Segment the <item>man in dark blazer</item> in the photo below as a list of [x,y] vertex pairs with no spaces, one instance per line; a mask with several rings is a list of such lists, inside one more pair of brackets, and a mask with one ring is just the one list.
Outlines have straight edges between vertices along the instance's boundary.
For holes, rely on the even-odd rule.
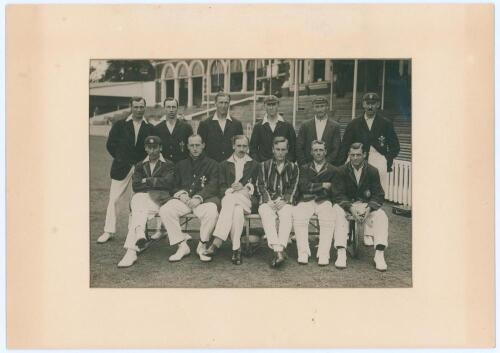
[[377,271],[385,271],[387,267],[384,256],[384,251],[388,244],[388,219],[386,213],[381,209],[384,199],[384,192],[380,182],[378,170],[366,162],[366,153],[361,143],[355,143],[350,146],[349,155],[350,162],[341,167],[339,171],[339,182],[336,188],[332,188],[334,202],[339,204],[345,211],[351,214],[358,225],[364,227],[364,241],[366,246],[375,246],[375,255],[374,260]]
[[338,169],[326,161],[327,150],[325,141],[316,140],[311,143],[311,152],[314,160],[300,167],[299,180],[299,201],[293,211],[293,222],[297,241],[298,263],[307,265],[310,254],[309,239],[308,231],[310,218],[316,213],[320,225],[319,244],[317,252],[318,264],[323,267],[329,264],[331,244],[334,238],[334,245],[337,250],[337,259],[334,265],[338,268],[346,268],[346,249],[348,225],[343,209],[337,204],[333,204],[331,193],[337,186]]
[[298,165],[301,166],[312,161],[311,148],[311,143],[316,140],[325,142],[326,149],[327,153],[326,157],[326,161],[331,164],[336,165],[341,142],[341,138],[340,125],[335,121],[329,118],[327,114],[328,102],[325,97],[319,97],[314,99],[312,103],[315,114],[314,118],[304,122],[298,131],[296,152]]
[[135,165],[132,181],[132,188],[135,193],[132,197],[130,205],[131,209],[131,216],[129,220],[128,232],[124,246],[126,252],[122,260],[118,263],[118,267],[128,267],[133,265],[137,259],[137,251],[143,248],[146,242],[145,228],[147,221],[155,216],[158,212],[161,206],[170,199],[174,185],[174,164],[170,161],[164,159],[161,153],[161,139],[157,136],[148,136],[145,141],[145,148],[148,155],[144,160]]
[[219,166],[217,162],[205,155],[204,151],[205,145],[200,135],[193,135],[188,138],[189,157],[175,164],[175,185],[173,198],[160,208],[159,214],[167,231],[170,245],[178,244],[178,249],[176,253],[168,258],[170,262],[179,261],[191,252],[187,242],[192,237],[182,232],[179,220],[181,216],[192,213],[200,219],[200,240],[196,251],[202,261],[211,261],[211,257],[205,256],[206,247],[217,221],[218,210],[220,206],[219,189]]
[[144,147],[144,141],[146,137],[152,134],[152,127],[144,118],[146,103],[144,97],[132,97],[130,103],[131,113],[126,119],[118,121],[114,124],[110,130],[106,146],[108,151],[113,158],[110,175],[111,181],[109,200],[107,208],[104,232],[97,240],[98,243],[104,243],[114,236],[116,229],[116,204],[127,188],[134,172],[134,165],[146,157],[146,153]]
[[240,241],[245,222],[244,214],[250,214],[253,209],[257,210],[258,202],[256,186],[259,170],[259,163],[252,159],[248,154],[248,147],[249,143],[248,138],[244,135],[238,135],[233,138],[233,146],[234,152],[232,156],[225,161],[220,163],[219,185],[220,195],[222,199],[222,206],[215,229],[213,233],[213,239],[205,254],[212,257],[216,251],[228,237],[231,233],[232,247],[233,252],[232,257],[232,263],[239,266],[242,262],[241,256]]
[[160,136],[162,143],[162,153],[163,157],[175,163],[188,157],[187,144],[187,138],[193,134],[193,129],[189,123],[179,119],[177,115],[178,109],[178,101],[174,98],[166,98],[164,101],[164,108],[167,114],[161,118],[159,123],[154,128],[155,135]]
[[214,116],[210,119],[204,120],[200,122],[197,132],[202,138],[206,145],[205,152],[208,157],[218,162],[224,161],[231,156],[233,152],[232,145],[232,136],[244,134],[241,122],[229,115],[230,96],[228,93],[220,92],[215,96],[216,110]]
[[294,162],[296,158],[296,135],[294,127],[290,123],[285,121],[282,115],[278,113],[279,103],[278,97],[272,95],[265,98],[264,105],[265,105],[266,113],[263,119],[258,121],[253,128],[253,129],[250,141],[250,155],[255,161],[262,162],[273,158],[273,144],[274,138],[280,136],[285,138],[288,142],[288,149],[287,160]]
[[378,169],[382,186],[387,193],[388,179],[388,175],[392,170],[393,161],[400,151],[400,144],[391,121],[381,116],[378,112],[380,105],[380,97],[375,93],[366,93],[362,99],[362,103],[364,111],[364,115],[353,120],[347,125],[342,141],[338,164],[341,165],[346,161],[351,144],[357,142],[362,143],[364,150],[367,154],[367,159],[369,163]]

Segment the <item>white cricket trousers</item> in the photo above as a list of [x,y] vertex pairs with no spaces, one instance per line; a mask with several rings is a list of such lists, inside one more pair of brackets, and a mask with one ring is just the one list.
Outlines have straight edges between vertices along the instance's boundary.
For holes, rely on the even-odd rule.
[[295,206],[293,216],[297,245],[298,254],[304,254],[311,255],[309,244],[309,239],[308,230],[310,218],[315,214],[317,215],[320,229],[317,257],[326,258],[330,259],[330,251],[333,238],[335,247],[346,247],[347,243],[348,223],[343,209],[335,203],[334,207],[330,201],[324,201],[320,203],[312,200],[307,202],[301,202]]
[[124,248],[137,251],[139,250],[135,245],[138,239],[145,238],[145,227],[148,220],[154,217],[158,212],[160,208],[150,197],[148,193],[141,192],[133,195],[131,201],[131,215],[129,219],[128,233],[125,241]]
[[[284,205],[279,211],[275,211],[266,203],[259,206],[258,212],[260,216],[269,247],[273,248],[273,250],[278,251],[286,248],[292,227],[292,220],[293,206],[288,204]],[[279,218],[279,226],[277,231],[276,227],[276,219]]]
[[182,231],[179,220],[181,217],[192,212],[196,217],[200,219],[200,240],[204,242],[208,241],[216,223],[218,214],[217,207],[213,202],[203,203],[192,209],[178,199],[171,199],[161,207],[159,213],[163,223],[167,231],[170,245],[173,245],[181,242],[186,239]]
[[234,192],[224,196],[222,200],[222,207],[214,230],[213,235],[223,240],[223,241],[227,240],[229,234],[231,234],[232,244],[232,249],[237,250],[241,247],[241,235],[243,231],[245,219],[243,215],[251,212],[251,201],[245,194]]
[[385,157],[381,154],[373,147],[371,147],[369,153],[368,163],[377,168],[378,172],[379,170],[380,182],[385,193],[387,196],[389,179],[389,174],[387,171],[387,161]]
[[111,183],[109,195],[109,200],[107,208],[105,224],[104,231],[110,233],[116,233],[116,205],[119,200],[126,190],[132,178],[134,171],[134,165],[131,169],[123,180],[119,180],[111,179]]
[[379,208],[378,210],[370,212],[364,223],[364,235],[368,235],[373,236],[374,240],[374,246],[381,245],[388,246],[388,218],[386,214],[383,210]]

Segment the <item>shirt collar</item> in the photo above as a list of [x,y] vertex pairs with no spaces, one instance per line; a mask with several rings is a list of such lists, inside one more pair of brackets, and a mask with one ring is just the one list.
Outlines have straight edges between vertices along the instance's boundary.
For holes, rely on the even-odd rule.
[[[213,120],[218,120],[218,115],[216,111],[212,119]],[[229,110],[226,117],[226,119],[232,121],[232,119],[229,114]]]
[[[133,120],[132,114],[130,114],[126,119],[126,121],[130,121]],[[143,115],[142,121],[147,124],[148,123]]]
[[243,158],[239,159],[236,157],[234,153],[226,160],[232,163],[236,163],[238,161],[244,161],[245,163],[253,160],[247,153]]
[[[160,152],[159,160],[165,163],[166,162],[164,158]],[[145,162],[149,162],[149,155],[142,161]]]
[[328,115],[326,115],[324,119],[321,119],[317,118],[316,114],[315,116],[315,121],[318,122],[326,123],[326,122],[328,119]]
[[[264,116],[262,123],[263,124],[267,123],[269,122],[267,116],[267,112]],[[277,121],[285,122],[284,121],[284,119],[282,115],[278,113],[278,116]]]
[[367,163],[366,159],[362,164],[360,168],[357,171],[354,167],[350,161],[349,164],[349,165],[352,170],[354,171],[352,172],[361,172],[366,165]]
[[372,118],[368,118],[365,112],[364,114],[364,119],[367,120],[373,120],[374,119],[376,115]]

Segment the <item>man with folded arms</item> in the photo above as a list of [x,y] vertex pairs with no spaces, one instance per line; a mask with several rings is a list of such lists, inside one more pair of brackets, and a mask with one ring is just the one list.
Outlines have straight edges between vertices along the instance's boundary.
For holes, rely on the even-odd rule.
[[220,164],[219,186],[222,199],[222,208],[218,218],[217,224],[213,233],[214,239],[204,254],[211,257],[231,233],[232,245],[232,263],[236,265],[240,265],[242,261],[241,256],[240,241],[245,222],[244,215],[251,213],[252,208],[257,206],[258,201],[255,195],[255,186],[259,170],[259,163],[253,160],[248,154],[248,146],[249,142],[247,137],[243,135],[237,135],[233,137],[233,148],[234,152],[230,158]]
[[145,149],[148,155],[143,161],[138,163],[135,167],[132,179],[132,188],[135,193],[131,200],[131,216],[129,219],[129,227],[128,232],[124,246],[126,253],[122,259],[118,264],[118,267],[128,267],[133,265],[137,259],[137,251],[144,247],[146,242],[145,230],[146,222],[157,214],[161,206],[170,198],[174,183],[174,165],[170,160],[165,160],[161,154],[161,139],[157,136],[148,136],[145,141]]
[[192,213],[200,219],[200,241],[196,249],[201,261],[211,261],[211,257],[202,254],[207,250],[206,246],[208,242],[216,223],[220,204],[219,193],[219,164],[205,155],[203,151],[205,146],[200,135],[193,135],[188,138],[188,145],[189,157],[175,164],[175,182],[174,197],[161,207],[159,214],[167,231],[170,245],[178,244],[178,251],[168,259],[172,262],[178,261],[191,252],[187,242],[192,237],[182,232],[179,219],[186,214]]
[[[273,249],[274,255],[271,263],[271,267],[279,267],[285,260],[285,256],[284,251],[287,245],[292,227],[292,216],[293,206],[297,192],[299,177],[299,170],[296,164],[286,159],[288,148],[288,142],[286,138],[279,136],[274,138],[273,143],[273,158],[264,162],[260,165],[257,185],[260,196],[260,205],[258,210],[267,239],[269,247]],[[276,219],[279,218],[279,226],[276,230]]]
[[317,255],[319,266],[329,265],[331,243],[335,233],[334,245],[337,250],[337,259],[334,266],[341,269],[346,267],[346,249],[348,226],[344,211],[340,206],[331,203],[332,195],[331,190],[337,188],[338,169],[326,161],[327,152],[324,141],[315,140],[311,144],[311,152],[313,161],[302,166],[300,170],[299,183],[299,203],[294,207],[293,218],[297,243],[298,259],[299,264],[307,264],[310,254],[308,228],[310,219],[315,213],[318,217],[320,230],[318,251]]
[[333,190],[335,195],[334,198],[345,211],[351,214],[358,225],[364,227],[365,245],[373,245],[375,248],[374,262],[377,270],[382,271],[386,271],[387,267],[384,256],[384,251],[388,244],[388,218],[385,212],[381,208],[385,195],[381,184],[378,170],[367,162],[362,143],[354,143],[350,146],[349,155],[350,162],[339,168],[339,182],[337,190]]

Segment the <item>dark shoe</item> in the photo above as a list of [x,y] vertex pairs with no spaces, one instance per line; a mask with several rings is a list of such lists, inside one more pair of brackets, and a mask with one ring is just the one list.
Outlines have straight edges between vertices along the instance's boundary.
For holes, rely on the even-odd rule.
[[278,251],[277,254],[277,258],[276,262],[277,266],[279,266],[284,262],[286,257],[285,256],[284,251]]
[[273,258],[272,259],[270,265],[271,268],[276,268],[277,266],[277,252],[274,252]]
[[139,250],[140,251],[144,250],[146,246],[147,242],[147,239],[145,238],[141,238],[137,240],[135,245],[136,245]]
[[242,261],[241,254],[241,249],[237,249],[239,250],[233,250],[232,257],[232,259],[231,260],[234,265],[241,265]]

